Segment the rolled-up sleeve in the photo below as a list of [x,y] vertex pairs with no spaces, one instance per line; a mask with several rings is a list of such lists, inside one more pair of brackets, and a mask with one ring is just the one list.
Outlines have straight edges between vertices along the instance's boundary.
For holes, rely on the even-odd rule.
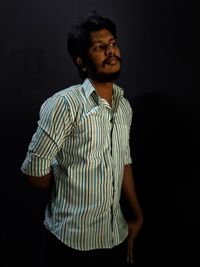
[[62,96],[55,95],[44,102],[40,109],[40,115],[37,129],[29,145],[26,157],[21,167],[22,172],[28,175],[40,177],[45,175],[50,172],[51,166],[52,161],[60,148],[62,144],[69,134],[72,127],[72,121],[68,104],[66,98]]

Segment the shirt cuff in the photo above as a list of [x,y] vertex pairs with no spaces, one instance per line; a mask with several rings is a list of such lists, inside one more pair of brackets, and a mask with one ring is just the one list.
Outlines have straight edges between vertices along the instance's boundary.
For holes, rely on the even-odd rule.
[[21,170],[24,174],[32,176],[39,177],[46,175],[51,172],[51,160],[47,159],[40,158],[28,152],[26,158],[23,163],[21,167]]

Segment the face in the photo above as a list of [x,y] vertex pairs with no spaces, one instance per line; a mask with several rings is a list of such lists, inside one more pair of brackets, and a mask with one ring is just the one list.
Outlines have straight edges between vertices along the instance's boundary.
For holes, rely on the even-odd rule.
[[96,81],[101,82],[112,82],[118,78],[120,73],[120,63],[121,59],[120,50],[117,44],[117,41],[111,33],[107,29],[103,29],[98,31],[92,32],[90,34],[90,45],[88,51],[87,58],[88,60],[86,64],[89,77]]

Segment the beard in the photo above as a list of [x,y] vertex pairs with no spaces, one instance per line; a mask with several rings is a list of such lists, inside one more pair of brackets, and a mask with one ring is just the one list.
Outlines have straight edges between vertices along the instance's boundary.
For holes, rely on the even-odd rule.
[[[118,71],[117,71],[109,73],[105,73],[103,72],[97,71],[97,67],[96,66],[92,61],[88,60],[87,59],[87,64],[89,72],[88,74],[89,74],[88,76],[95,81],[98,82],[102,83],[113,82],[117,80],[119,78],[121,70],[120,71],[120,67]],[[108,62],[110,58],[107,58],[103,63],[103,67]],[[121,58],[115,56],[116,59],[121,62]]]
[[119,78],[120,74],[120,70],[112,73],[110,73],[96,72],[92,72],[90,73],[90,77],[95,81],[102,83],[114,82],[115,81]]

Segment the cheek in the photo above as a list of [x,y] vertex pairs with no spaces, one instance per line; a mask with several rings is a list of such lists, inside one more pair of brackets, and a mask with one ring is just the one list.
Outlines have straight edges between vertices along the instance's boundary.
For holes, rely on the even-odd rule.
[[119,48],[117,48],[116,51],[115,55],[119,57],[121,57],[121,53]]
[[104,62],[106,58],[102,56],[103,57],[99,56],[97,57],[95,57],[97,58],[93,61],[96,67],[96,69],[100,69],[103,68],[103,62]]
[[92,65],[97,67],[97,68],[102,66],[103,61],[105,60],[105,56],[101,55],[97,54],[99,55],[91,56],[89,54],[88,60],[89,58],[89,60],[92,64]]
[[97,66],[101,66],[103,62],[105,59],[106,58],[102,56],[98,56],[97,58],[96,56],[95,63]]

